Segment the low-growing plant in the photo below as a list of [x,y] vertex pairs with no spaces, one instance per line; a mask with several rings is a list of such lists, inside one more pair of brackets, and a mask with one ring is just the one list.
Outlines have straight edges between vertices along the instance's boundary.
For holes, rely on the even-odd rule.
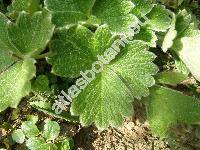
[[42,150],[40,149],[47,150],[58,150],[56,149],[63,150],[70,150],[72,147],[72,140],[69,138],[64,139],[60,139],[58,138],[60,133],[60,127],[58,123],[54,121],[48,120],[48,119],[43,122],[45,123],[42,131],[39,130],[36,124],[38,120],[39,119],[35,116],[32,116],[30,120],[23,122],[20,128],[21,129],[14,130],[12,134],[12,139],[16,142],[21,144],[25,142],[28,149],[33,150]]
[[[196,2],[192,2],[192,6],[190,10],[190,2],[186,0],[176,1],[161,1],[162,4],[157,1],[145,0],[46,0],[42,1],[36,0],[14,0],[8,7],[6,11],[0,13],[0,112],[6,111],[9,107],[16,108],[24,97],[32,107],[51,116],[73,122],[79,122],[84,126],[88,126],[93,124],[101,130],[106,129],[110,126],[115,127],[121,126],[125,118],[130,117],[134,114],[132,103],[136,98],[145,104],[147,112],[147,117],[152,130],[161,137],[168,137],[172,126],[183,123],[191,125],[198,125],[200,120],[200,105],[199,94],[193,91],[193,95],[188,96],[184,93],[179,92],[175,87],[192,75],[196,82],[193,86],[195,87],[199,86],[200,76],[200,39],[199,20],[193,12],[199,7]],[[58,137],[60,130],[59,126],[55,121],[45,120],[44,130],[41,134],[36,125],[36,121],[32,121],[23,122],[21,128],[14,131],[12,135],[13,139],[18,143],[22,143],[26,142],[26,146],[30,149],[38,149],[42,148],[47,149],[57,149],[58,147],[53,141]],[[69,88],[77,97],[73,99],[71,105],[67,106],[59,102],[63,106],[65,111],[61,114],[57,114],[52,110],[52,106],[61,91],[67,91]],[[82,72],[89,70],[94,67],[98,70],[99,66],[92,66],[92,62],[103,60],[109,62],[103,66],[103,70],[95,74],[94,80],[90,82],[80,78]],[[106,56],[113,59],[97,57],[105,54],[106,50],[112,47],[113,43],[122,37],[128,38],[129,42],[123,45],[119,43],[115,49],[119,49],[120,52],[113,51],[107,52]],[[130,26],[138,24],[139,20],[143,20],[144,17],[149,18],[145,25],[139,27],[139,32],[134,35],[130,34]],[[0,0],[0,10],[5,10],[5,4]],[[69,141],[64,139],[62,147],[68,147]],[[159,54],[170,56],[170,59],[164,60]],[[74,83],[78,83],[79,87],[70,88]],[[171,63],[164,66],[165,63]]]

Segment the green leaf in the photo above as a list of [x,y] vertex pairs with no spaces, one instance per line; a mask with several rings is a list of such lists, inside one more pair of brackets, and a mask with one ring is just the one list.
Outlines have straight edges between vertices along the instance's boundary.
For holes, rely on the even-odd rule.
[[6,7],[3,2],[3,0],[0,0],[0,10],[1,12],[5,12],[6,11]]
[[26,121],[24,122],[23,122],[21,126],[21,130],[22,130],[26,137],[31,138],[39,135],[40,132],[39,131],[37,127],[34,122],[30,121]]
[[102,26],[93,34],[90,30],[85,27],[78,25],[80,26],[69,28],[71,29],[63,29],[57,32],[52,41],[50,44],[50,49],[52,52],[52,56],[48,58],[48,62],[53,66],[53,68],[52,72],[58,75],[65,77],[76,77],[80,76],[80,71],[82,70],[86,70],[90,69],[91,65],[95,60],[98,54],[97,52],[103,51],[110,46],[109,44],[111,43],[110,39],[112,36],[110,32],[108,31],[108,27],[106,26]]
[[71,150],[73,147],[74,143],[72,139],[64,139],[64,140],[60,142],[60,150]]
[[91,9],[93,5],[95,0],[81,0],[77,1],[71,0],[45,0],[45,5],[47,8],[47,9],[51,11],[53,15],[53,23],[59,26],[69,25],[76,24],[79,22],[84,21],[88,19],[91,13]]
[[47,143],[48,149],[49,150],[58,150],[58,148],[55,144],[49,143]]
[[148,118],[152,129],[155,133],[161,135],[159,136],[165,137],[168,135],[169,127],[181,123],[194,124],[198,124],[200,120],[200,100],[194,98],[189,96],[186,96],[179,92],[167,88],[156,86],[151,89],[151,94],[149,98],[148,113]]
[[52,104],[50,103],[39,101],[35,101],[37,102],[31,102],[31,105],[38,110],[46,114],[54,117],[60,119],[62,119],[69,122],[75,123],[79,122],[79,117],[73,116],[68,112],[64,112],[61,114],[56,114],[52,109]]
[[128,0],[114,0],[110,1],[104,0],[81,0],[77,1],[69,0],[62,1],[64,0],[46,0],[45,5],[49,11],[50,10],[53,14],[53,23],[60,27],[67,25],[69,26],[72,25],[80,23],[85,23],[92,18],[95,18],[96,21],[94,22],[101,24],[107,24],[112,31],[116,33],[123,33],[128,31],[129,30],[129,26],[133,24],[135,22],[137,22],[137,19],[131,12],[134,6],[132,2]]
[[30,90],[31,92],[31,87],[30,78],[31,80],[34,76],[36,71],[36,69],[34,65],[35,61],[32,59],[28,59],[26,60],[17,62],[11,66],[6,70],[0,74],[0,100],[1,98],[0,105],[0,112],[4,110],[8,107],[16,108],[22,98],[29,94]]
[[51,15],[45,12],[37,12],[32,15],[30,15],[24,12],[21,12],[16,22],[17,23],[10,23],[8,27],[9,37],[9,38],[11,42],[23,55],[30,56],[34,56],[41,53],[42,52],[49,41],[53,33],[54,27],[51,22]]
[[192,17],[191,19],[191,14],[190,14],[184,9],[182,10],[180,10],[176,17],[176,23],[175,28],[177,32],[177,33],[181,34],[181,32],[182,32],[187,29],[187,28],[190,24]]
[[11,18],[16,19],[20,12],[22,11],[26,11],[28,13],[33,14],[35,12],[40,10],[40,0],[15,0],[11,3],[13,4],[8,7],[9,13],[8,13],[10,17],[13,17]]
[[164,7],[165,6],[159,5],[155,5],[149,14],[147,14],[147,17],[149,20],[148,24],[149,28],[154,29],[152,30],[164,32],[171,27],[172,21],[173,21],[172,18],[172,12]]
[[141,40],[141,41],[145,41],[147,44],[148,45],[151,47],[156,47],[156,41],[158,40],[156,35],[155,32],[150,29],[145,28],[147,27],[142,27],[141,29],[140,27],[140,32],[134,36],[134,39]]
[[200,33],[198,36],[192,37],[185,37],[181,39],[182,45],[183,43],[183,47],[179,52],[178,50],[178,54],[181,59],[186,65],[191,72],[198,81],[200,81],[200,60],[198,56],[200,56],[200,52],[199,47],[200,49],[200,42],[199,44],[200,38]]
[[183,81],[187,79],[187,75],[184,74],[179,72],[164,72],[157,74],[155,77],[155,79],[160,83],[170,85],[175,85],[179,84]]
[[58,123],[54,121],[46,120],[45,122],[46,124],[44,126],[43,135],[46,140],[50,141],[51,140],[55,140],[59,135],[60,131],[60,127]]
[[36,124],[38,121],[38,116],[30,115],[27,117],[27,121],[30,121],[34,123],[32,124]]
[[167,50],[171,48],[173,45],[173,43],[175,39],[177,36],[177,32],[175,28],[177,27],[175,27],[176,23],[176,15],[174,13],[170,13],[173,15],[171,15],[172,17],[172,21],[171,26],[167,32],[164,36],[161,42],[162,44],[161,43],[161,47],[163,51],[163,52],[167,52]]
[[[30,102],[30,106],[31,104],[34,108],[34,106],[42,109],[51,109],[51,103],[49,102],[42,101],[44,100],[42,99],[43,97],[40,98],[43,100],[38,99],[38,101],[36,101]],[[34,99],[36,98],[35,96]],[[39,98],[39,97],[38,96],[38,98]],[[32,99],[31,98],[31,100],[32,100]]]
[[12,57],[12,54],[8,51],[7,51],[0,49],[0,73],[4,71],[12,65],[17,61],[17,58]]
[[187,67],[181,59],[176,56],[174,57],[175,61],[175,65],[176,71],[182,73],[186,75],[190,75],[188,74],[190,73]]
[[175,40],[172,48],[180,58],[185,64],[190,71],[196,79],[200,81],[200,62],[198,57],[200,54],[199,48],[200,46],[199,39],[200,41],[200,30],[196,29],[193,23],[192,23],[187,27],[188,28],[181,33],[180,33],[176,40]]
[[127,0],[96,0],[96,1],[92,10],[92,14],[98,18],[100,21],[101,19],[102,24],[107,24],[112,32],[116,33],[120,33],[123,34],[129,32],[129,27],[138,21],[136,16],[132,14],[132,9],[134,8],[134,4],[131,1]]
[[31,150],[49,150],[49,146],[48,145],[43,138],[39,137],[32,137],[34,138],[29,138],[26,142],[26,146]]
[[25,135],[23,133],[21,129],[17,129],[19,130],[15,130],[12,134],[12,139],[16,142],[22,144],[23,143],[25,139]]
[[[145,42],[139,41],[132,41],[126,46],[118,56],[116,51],[105,51],[109,49],[115,40],[112,35],[107,26],[100,26],[95,33],[82,26],[78,26],[77,28],[73,28],[68,31],[62,30],[55,38],[59,38],[54,44],[50,43],[51,50],[53,49],[55,54],[56,53],[63,53],[55,57],[54,53],[53,59],[49,62],[54,63],[54,67],[53,71],[55,72],[55,66],[59,68],[61,72],[57,71],[58,75],[60,73],[68,75],[73,75],[79,76],[80,71],[90,70],[92,67],[92,63],[97,60],[97,55],[105,55],[105,59],[110,61],[116,57],[110,65],[106,65],[102,73],[96,75],[96,78],[88,86],[87,81],[83,81],[81,88],[86,87],[86,89],[73,101],[71,109],[72,114],[76,115],[80,115],[80,120],[83,125],[89,125],[94,122],[100,128],[105,128],[110,124],[114,126],[121,125],[124,117],[127,116],[131,116],[133,112],[131,103],[134,97],[139,98],[149,95],[148,87],[151,87],[155,82],[152,76],[157,72],[157,67],[151,62],[155,59],[155,55],[147,51],[148,47]],[[67,36],[69,40],[64,39]],[[64,41],[70,41],[67,43]]]
[[3,51],[3,50],[6,51],[4,50],[10,51],[14,49],[15,49],[13,45],[9,42],[9,37],[7,29],[7,27],[10,22],[10,21],[5,15],[0,12],[0,33],[1,31],[0,38],[0,50]]
[[181,61],[180,61],[175,58],[176,62],[176,65],[181,72],[185,72],[185,74],[187,74],[187,70],[183,64],[184,63],[188,69],[193,75],[196,79],[200,81],[200,62],[198,57],[200,54],[199,48],[200,46],[199,42],[200,38],[200,31],[197,27],[196,23],[195,22],[193,23],[192,15],[188,13],[185,9],[180,11],[179,12],[176,16],[176,21],[174,25],[168,32],[164,39],[163,45],[162,48],[164,51],[168,51],[166,50],[171,47],[172,50],[180,57]]
[[132,1],[135,5],[135,7],[134,7],[132,12],[134,12],[132,13],[138,17],[142,17],[146,15],[151,11],[154,6],[154,4],[152,4],[150,0],[132,0]]
[[49,84],[49,80],[47,76],[45,75],[39,75],[36,79],[32,84],[32,91],[37,94],[40,93],[44,93],[49,91],[50,92]]
[[172,28],[170,28],[164,38],[162,45],[162,49],[164,52],[168,52],[166,51],[173,46],[174,39],[176,38],[177,34],[177,32],[174,28],[173,26]]

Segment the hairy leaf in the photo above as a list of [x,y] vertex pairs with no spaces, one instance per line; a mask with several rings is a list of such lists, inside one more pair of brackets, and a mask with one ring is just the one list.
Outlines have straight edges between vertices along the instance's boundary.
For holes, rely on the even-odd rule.
[[148,29],[145,27],[141,27],[140,30],[140,32],[134,36],[134,39],[145,41],[147,44],[148,45],[151,47],[156,47],[157,36],[156,36],[155,32],[150,29]]
[[12,0],[12,5],[11,5],[8,7],[9,13],[8,13],[10,17],[13,17],[11,18],[16,19],[21,11],[24,11],[28,13],[33,14],[35,12],[40,10],[40,0],[14,0],[13,2]]
[[152,9],[154,7],[154,3],[153,5],[150,0],[133,0],[131,1],[135,4],[135,8],[134,6],[132,13],[133,11],[133,15],[134,13],[138,18],[139,16],[139,18],[144,16],[148,14]]
[[10,21],[5,15],[0,12],[0,33],[1,31],[0,38],[0,49],[1,51],[5,50],[3,51],[8,50],[6,51],[10,50],[10,51],[14,49],[15,49],[13,45],[9,42],[9,37],[7,29],[7,27],[10,22]]
[[5,71],[0,74],[0,100],[0,112],[4,110],[8,107],[16,108],[19,103],[20,102],[22,97],[24,97],[29,94],[29,93],[31,90],[31,84],[29,80],[33,78],[35,74],[36,70],[34,65],[35,61],[31,59],[27,59],[29,60],[19,61],[17,62],[11,66]]
[[9,36],[9,38],[12,44],[24,55],[29,56],[33,56],[42,52],[49,41],[53,33],[54,27],[51,22],[51,15],[44,12],[37,12],[32,15],[30,15],[24,12],[21,12],[18,18],[16,23],[11,23],[8,28]]
[[80,1],[74,0],[45,0],[45,5],[53,14],[53,22],[58,26],[62,26],[67,25],[76,24],[79,22],[87,20],[90,16],[91,14],[91,10],[95,0],[78,0]]
[[151,94],[149,99],[148,114],[148,118],[150,122],[151,127],[153,131],[163,137],[167,136],[167,131],[169,131],[169,127],[180,123],[195,124],[199,123],[200,119],[200,102],[199,100],[192,97],[186,96],[179,92],[166,88],[157,86],[151,89]]
[[[152,62],[155,57],[152,53],[148,52],[148,47],[144,42],[135,40],[129,43],[123,48],[118,56],[116,51],[107,51],[113,42],[113,38],[107,26],[101,26],[94,34],[86,28],[79,25],[76,29],[72,29],[70,43],[73,46],[67,46],[61,47],[61,42],[63,35],[67,35],[65,31],[60,37],[57,35],[60,39],[54,45],[59,48],[53,49],[59,53],[65,49],[65,51],[66,57],[55,57],[61,61],[66,62],[61,69],[67,68],[66,75],[75,70],[78,74],[82,69],[83,73],[87,69],[92,68],[95,70],[91,63],[97,60],[97,55],[105,55],[104,60],[111,61],[111,65],[105,65],[103,72],[97,74],[95,79],[90,84],[83,81],[80,87],[82,89],[87,88],[72,102],[71,112],[75,115],[80,115],[80,120],[83,125],[89,125],[94,122],[100,128],[106,128],[109,124],[116,126],[121,124],[125,116],[130,116],[133,112],[131,103],[134,97],[139,98],[149,95],[148,87],[151,87],[155,82],[152,76],[157,72],[157,67]],[[88,78],[92,78],[91,74],[94,78],[95,73],[88,73]],[[79,38],[83,35],[89,38]],[[83,67],[77,68],[77,66],[82,65]],[[77,52],[73,52],[75,48]],[[84,67],[88,64],[88,68]],[[97,70],[101,69],[97,66]],[[63,40],[66,41],[65,36]],[[54,65],[60,66],[55,63]],[[87,41],[91,39],[91,42]],[[64,41],[63,44],[67,44]],[[70,54],[71,52],[71,56],[67,56]],[[79,58],[82,61],[78,61]],[[79,93],[77,90],[75,93]],[[115,57],[117,58],[112,61]]]
[[187,79],[187,75],[184,74],[179,72],[164,72],[157,74],[155,77],[155,79],[160,83],[170,85],[175,85],[179,84],[186,79]]
[[179,19],[179,23],[177,22],[176,29],[178,32],[179,30],[178,35],[174,42],[172,49],[177,53],[180,58],[185,64],[190,71],[194,76],[196,79],[200,81],[200,61],[198,57],[200,54],[199,48],[200,46],[199,39],[200,41],[200,30],[196,27],[194,23],[190,23],[191,17],[184,11],[181,12],[183,13],[179,13],[177,17],[177,21]]
[[7,69],[8,68],[18,60],[17,58],[12,57],[12,53],[11,53],[8,51],[7,51],[0,49],[0,73]]
[[138,20],[137,19],[131,12],[134,6],[132,2],[128,0],[122,0],[124,1],[118,0],[81,0],[77,1],[71,0],[45,0],[45,4],[48,10],[52,11],[53,15],[53,22],[58,26],[72,25],[74,24],[86,22],[92,18],[95,18],[99,24],[107,24],[112,31],[118,33],[123,33],[128,31],[130,25],[131,25]]
[[168,29],[169,29],[172,23],[172,13],[171,11],[166,9],[164,6],[160,5],[155,5],[149,14],[147,14],[147,17],[149,20],[148,26],[152,29],[156,31],[159,31],[164,32]]
[[127,0],[96,0],[96,1],[92,10],[92,14],[98,18],[100,21],[101,19],[102,24],[107,24],[111,30],[112,31],[116,33],[120,33],[123,34],[128,32],[129,31],[129,27],[135,23],[137,23],[137,18],[131,12],[134,6],[134,5],[131,1]]

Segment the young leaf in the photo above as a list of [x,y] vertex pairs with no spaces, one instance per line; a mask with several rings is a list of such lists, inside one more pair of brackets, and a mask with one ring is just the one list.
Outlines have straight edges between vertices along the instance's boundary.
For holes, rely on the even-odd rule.
[[46,124],[44,126],[43,135],[44,137],[47,141],[54,140],[59,136],[60,132],[60,127],[58,123],[54,121],[46,120],[45,122]]
[[177,32],[177,33],[181,34],[184,30],[186,30],[189,25],[190,25],[192,17],[191,18],[191,14],[190,14],[184,9],[180,11],[179,12],[176,17],[176,21],[175,28]]
[[36,136],[39,135],[39,131],[36,125],[31,121],[27,121],[23,122],[21,126],[21,130],[22,130],[26,137],[31,138]]
[[161,49],[162,47],[163,52],[167,52],[167,50],[173,46],[173,43],[177,35],[177,32],[175,28],[177,27],[175,27],[176,25],[176,17],[174,13],[172,13],[172,23],[170,28],[165,35],[163,39]]
[[31,86],[30,79],[32,79],[35,75],[36,69],[34,65],[35,61],[32,59],[28,59],[26,60],[17,62],[11,66],[6,70],[0,74],[0,100],[1,98],[0,105],[0,112],[4,110],[8,107],[16,108],[19,103],[21,100],[21,98],[26,97],[24,96],[28,95],[31,90]]
[[149,98],[148,113],[148,118],[150,122],[151,127],[153,131],[163,137],[167,136],[167,131],[169,131],[169,127],[176,124],[183,123],[191,124],[195,124],[199,123],[200,119],[200,102],[199,100],[189,96],[186,96],[179,92],[172,90],[171,89],[158,86],[151,88],[151,93]]
[[60,148],[59,146],[60,150],[71,150],[73,147],[74,143],[72,139],[64,139],[64,140],[60,142]]
[[29,138],[26,142],[26,146],[31,150],[49,150],[49,146],[48,145],[43,138],[39,137],[32,137],[34,138]]
[[12,134],[12,139],[16,142],[22,144],[23,143],[25,139],[25,135],[23,133],[21,129],[17,129],[19,130],[15,130]]
[[176,39],[177,33],[177,32],[174,28],[173,26],[172,28],[170,28],[164,38],[162,45],[162,50],[165,52],[167,52],[168,49],[172,47],[175,37]]

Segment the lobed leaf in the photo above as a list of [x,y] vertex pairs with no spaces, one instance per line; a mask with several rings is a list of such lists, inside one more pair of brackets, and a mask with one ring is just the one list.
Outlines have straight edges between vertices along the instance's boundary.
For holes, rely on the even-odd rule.
[[[106,128],[110,124],[116,126],[121,124],[125,116],[130,116],[133,112],[131,103],[134,97],[139,98],[149,95],[148,87],[151,87],[155,82],[152,76],[157,72],[157,67],[152,62],[155,57],[153,54],[147,51],[148,47],[144,42],[135,40],[131,42],[121,51],[120,55],[116,56],[117,54],[111,51],[106,54],[116,59],[110,65],[106,65],[102,73],[97,74],[96,78],[86,87],[86,86],[87,83],[82,82],[82,87],[87,88],[72,102],[71,112],[75,115],[80,115],[80,120],[83,125],[89,125],[94,122],[100,128]],[[87,69],[92,68],[92,62],[95,62],[95,56],[105,54],[106,49],[110,48],[113,43],[114,39],[107,26],[102,26],[94,33],[93,33],[83,26],[79,26],[68,30],[64,29],[54,37],[59,39],[54,40],[50,45],[52,51],[54,51],[54,57],[49,58],[50,62],[54,63],[54,67],[60,67],[61,73],[67,76],[72,75],[79,76],[79,72]],[[65,64],[56,64],[55,62],[57,58],[59,62],[65,62]],[[64,44],[67,44],[67,46],[60,47]],[[57,52],[62,54],[56,56]],[[65,54],[66,57],[59,57]],[[66,51],[61,52],[61,49]],[[83,67],[78,68],[79,65]],[[104,58],[108,60],[109,58]],[[64,69],[64,73],[62,69]]]
[[77,1],[71,0],[46,0],[45,5],[49,11],[50,10],[53,14],[53,23],[60,27],[67,25],[70,26],[75,24],[87,22],[88,22],[89,19],[91,23],[91,19],[96,20],[95,22],[101,25],[102,24],[107,24],[112,31],[116,33],[123,33],[128,31],[129,30],[129,26],[133,24],[135,22],[137,22],[137,19],[131,12],[134,6],[132,2],[128,0],[122,0],[124,1],[118,0],[86,0],[88,1],[82,0]]

